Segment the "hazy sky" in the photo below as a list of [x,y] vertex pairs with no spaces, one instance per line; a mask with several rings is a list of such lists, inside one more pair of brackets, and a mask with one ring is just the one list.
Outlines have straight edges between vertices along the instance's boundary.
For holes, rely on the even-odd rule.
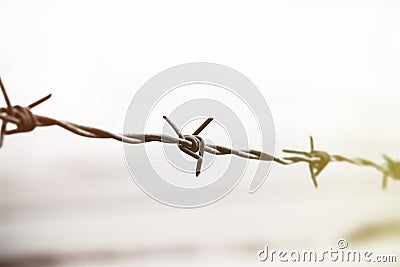
[[[136,91],[152,76],[168,68],[184,63],[200,61],[220,63],[236,69],[248,77],[257,85],[269,104],[275,123],[277,155],[284,148],[308,148],[308,135],[314,135],[317,148],[349,156],[359,156],[379,161],[382,153],[399,157],[397,115],[400,111],[399,99],[400,43],[400,3],[393,1],[258,1],[242,3],[228,1],[193,3],[174,1],[163,2],[149,1],[3,1],[0,10],[0,73],[14,104],[25,105],[51,92],[54,97],[35,109],[37,113],[111,130],[121,133],[127,108]],[[17,156],[33,166],[38,164],[28,152],[34,151],[36,159],[50,159],[62,165],[65,160],[78,161],[90,158],[111,163],[109,149],[114,149],[119,161],[123,161],[121,145],[111,141],[86,140],[56,128],[36,130],[36,133],[7,137],[2,152],[4,168],[12,170]],[[165,111],[180,105],[177,97],[169,97],[156,111],[151,118],[161,122]],[[257,138],[257,127],[243,119],[252,141]],[[227,106],[238,107],[232,99],[225,97]],[[193,98],[205,95],[194,93]],[[253,148],[257,148],[257,143],[252,142]]]
[[275,121],[278,138],[282,145],[295,143],[306,142],[306,136],[311,133],[323,138],[327,136],[354,144],[354,137],[384,139],[398,134],[393,127],[399,108],[397,104],[399,93],[400,32],[399,3],[395,1],[258,1],[240,3],[233,1],[205,1],[198,3],[183,1],[33,1],[2,1],[0,12],[1,37],[0,48],[0,72],[15,104],[26,104],[52,91],[53,99],[39,108],[37,112],[120,131],[128,104],[136,90],[153,75],[169,67],[189,62],[202,61],[216,62],[235,68],[250,78],[260,89],[270,105]]

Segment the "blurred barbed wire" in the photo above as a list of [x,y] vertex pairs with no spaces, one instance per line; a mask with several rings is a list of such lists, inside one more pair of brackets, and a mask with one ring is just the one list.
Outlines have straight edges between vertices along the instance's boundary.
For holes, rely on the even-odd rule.
[[[48,100],[52,96],[50,94],[24,107],[17,105],[12,105],[5,88],[0,77],[0,87],[7,107],[0,108],[0,118],[2,122],[0,134],[0,148],[3,146],[5,135],[10,135],[32,131],[37,127],[58,126],[77,135],[89,138],[112,139],[122,142],[132,144],[141,144],[149,142],[161,142],[171,144],[176,144],[181,151],[192,157],[197,161],[196,168],[196,177],[200,174],[204,154],[207,153],[218,155],[233,155],[252,160],[271,161],[284,165],[290,165],[303,162],[308,164],[309,170],[314,186],[318,187],[317,177],[326,167],[331,162],[346,162],[355,165],[374,168],[383,175],[382,187],[386,189],[389,176],[392,179],[400,180],[400,163],[383,154],[384,163],[380,164],[361,158],[349,158],[339,155],[332,155],[324,151],[315,150],[313,137],[310,136],[310,151],[302,151],[287,149],[282,150],[287,154],[292,154],[291,156],[277,157],[264,152],[252,149],[235,149],[219,145],[205,143],[204,139],[199,134],[209,125],[213,118],[209,118],[202,123],[192,134],[186,135],[182,134],[178,126],[173,123],[168,117],[163,116],[164,120],[168,123],[175,132],[177,136],[173,136],[162,134],[148,134],[144,133],[134,134],[122,134],[114,133],[97,128],[81,125],[66,121],[54,119],[46,116],[37,115],[32,113],[32,109],[37,106]],[[8,130],[7,124],[14,124],[14,128]]]

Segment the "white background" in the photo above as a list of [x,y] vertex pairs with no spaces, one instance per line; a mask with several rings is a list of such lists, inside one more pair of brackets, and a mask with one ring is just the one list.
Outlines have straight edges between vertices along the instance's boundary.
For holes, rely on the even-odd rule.
[[[275,122],[278,154],[282,148],[304,149],[308,148],[308,134],[314,135],[317,148],[348,156],[359,156],[381,162],[380,154],[385,153],[399,159],[400,69],[400,3],[396,1],[231,1],[0,1],[0,74],[14,104],[26,105],[51,92],[53,98],[34,110],[40,114],[121,132],[126,109],[136,90],[156,73],[179,64],[200,61],[220,63],[236,69],[251,79],[260,89],[270,106]],[[186,266],[190,264],[201,266],[257,265],[256,252],[266,244],[276,249],[325,249],[335,245],[337,238],[346,237],[352,246],[398,255],[400,219],[398,212],[400,183],[390,181],[388,191],[382,192],[380,174],[371,169],[333,163],[320,176],[320,189],[314,190],[305,165],[286,167],[275,165],[267,181],[256,195],[248,195],[247,190],[251,177],[245,177],[241,184],[231,195],[209,207],[193,210],[174,209],[157,203],[139,190],[130,177],[124,163],[122,145],[114,141],[90,140],[76,136],[57,128],[50,128],[7,138],[0,154],[0,262],[10,260],[19,266],[51,263],[57,266],[133,266]],[[367,239],[357,234],[364,226],[392,224],[383,236]]]

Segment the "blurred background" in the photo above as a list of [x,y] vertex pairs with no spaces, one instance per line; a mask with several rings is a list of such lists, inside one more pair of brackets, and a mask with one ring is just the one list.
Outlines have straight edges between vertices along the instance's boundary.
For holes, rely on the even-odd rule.
[[[0,0],[0,74],[14,105],[27,105],[51,92],[52,99],[36,108],[35,113],[122,133],[126,110],[134,94],[152,76],[167,68],[184,63],[202,61],[219,63],[236,69],[252,80],[259,88],[269,104],[275,123],[277,155],[283,148],[308,149],[308,135],[314,135],[316,148],[347,156],[357,156],[380,162],[382,153],[400,159],[398,115],[400,111],[400,49],[400,3],[396,1],[200,1],[14,1]],[[148,197],[134,183],[125,165],[122,144],[111,140],[88,140],[55,127],[48,127],[29,133],[6,137],[4,146],[0,152],[0,266],[9,266],[253,266],[267,264],[258,261],[256,252],[266,245],[275,250],[309,249],[324,250],[335,246],[338,238],[346,238],[351,249],[368,249],[377,254],[400,256],[400,182],[390,180],[386,191],[381,190],[381,175],[373,169],[332,162],[319,177],[320,188],[314,189],[306,165],[284,166],[274,165],[264,185],[253,196],[246,193],[252,177],[246,174],[238,187],[222,200],[204,208],[183,210],[165,206]],[[399,266],[400,262],[387,265]]]

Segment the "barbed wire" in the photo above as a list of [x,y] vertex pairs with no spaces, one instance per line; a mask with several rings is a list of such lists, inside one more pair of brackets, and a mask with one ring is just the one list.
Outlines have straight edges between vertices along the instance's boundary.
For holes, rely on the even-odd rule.
[[[388,177],[398,180],[400,179],[400,162],[396,161],[385,155],[383,155],[385,162],[380,164],[361,158],[348,158],[338,155],[332,155],[324,151],[315,150],[313,137],[310,136],[310,151],[303,151],[284,149],[283,152],[287,154],[293,154],[296,156],[291,156],[277,157],[264,152],[252,149],[245,149],[241,150],[207,143],[199,135],[211,122],[213,118],[206,119],[192,134],[188,135],[182,134],[178,126],[173,123],[167,116],[162,117],[171,127],[175,132],[177,136],[173,136],[162,134],[117,134],[97,128],[91,127],[38,115],[32,113],[32,109],[51,98],[51,94],[40,99],[25,107],[17,105],[12,105],[0,76],[0,85],[4,99],[6,103],[6,107],[0,108],[0,118],[2,122],[0,134],[0,149],[2,146],[6,135],[29,132],[38,127],[58,126],[77,135],[89,138],[107,139],[111,139],[130,144],[141,144],[149,142],[160,142],[170,144],[176,144],[180,150],[197,160],[196,169],[196,177],[200,175],[204,154],[206,153],[218,155],[233,155],[247,159],[263,161],[272,161],[284,165],[290,165],[303,162],[308,164],[309,170],[314,186],[318,187],[317,177],[325,168],[331,162],[345,162],[360,166],[371,167],[382,173],[383,177],[382,187],[386,189]],[[10,130],[6,129],[8,124],[13,124],[14,128]]]

